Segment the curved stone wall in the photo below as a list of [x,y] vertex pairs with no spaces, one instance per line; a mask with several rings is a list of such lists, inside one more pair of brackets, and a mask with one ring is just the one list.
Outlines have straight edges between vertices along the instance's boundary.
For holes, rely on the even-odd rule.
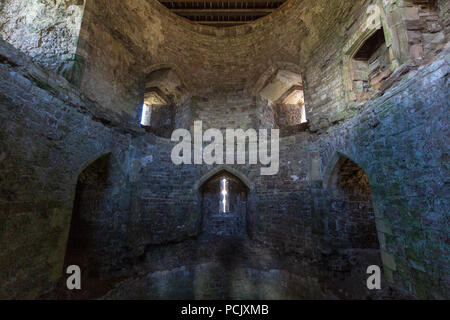
[[84,11],[84,0],[59,0],[55,1],[41,0],[34,0],[30,1],[2,1],[0,4],[0,35],[7,41],[30,56],[37,62],[49,69],[66,74],[71,64],[77,60],[75,56],[78,43],[78,38]]
[[[391,25],[386,24],[386,48],[391,48],[393,75],[383,89],[368,101],[349,103],[345,86],[345,55],[366,36],[367,10],[375,1],[291,0],[274,13],[249,25],[220,29],[195,25],[174,15],[154,0],[87,0],[75,54],[82,58],[69,70],[79,70],[66,79],[38,65],[0,39],[0,102],[1,106],[0,149],[0,241],[8,245],[0,253],[0,298],[56,297],[65,275],[62,270],[78,176],[92,161],[109,152],[114,160],[117,179],[107,190],[105,203],[116,205],[95,222],[105,244],[102,248],[105,278],[115,280],[102,292],[87,292],[93,297],[120,298],[338,298],[342,299],[403,297],[448,298],[447,192],[445,179],[447,175],[445,140],[448,135],[448,48],[437,43],[427,60],[416,64],[404,54],[410,47],[396,47]],[[280,142],[280,172],[274,176],[261,176],[259,166],[235,165],[231,167],[253,185],[248,196],[249,240],[223,252],[233,241],[203,242],[198,238],[200,209],[198,182],[216,169],[210,165],[175,166],[170,159],[173,143],[146,132],[138,126],[147,77],[157,66],[175,70],[188,92],[178,109],[176,123],[188,129],[194,120],[204,120],[204,128],[273,128],[275,121],[273,106],[254,92],[260,78],[283,65],[295,66],[302,74],[310,129],[283,137]],[[328,240],[342,228],[352,228],[344,222],[336,228],[328,224],[333,204],[333,196],[323,185],[337,155],[346,156],[362,168],[369,178],[386,283],[382,293],[366,291],[366,264],[378,262],[380,252],[335,246]],[[56,69],[46,62],[47,46],[38,54],[25,45],[21,47],[47,68]],[[405,13],[390,1],[383,1],[385,16]],[[49,36],[69,44],[77,36],[59,37],[59,31]],[[27,33],[32,38],[46,28]],[[255,284],[263,278],[269,281],[261,287]],[[185,291],[177,290],[178,283],[187,285]],[[17,42],[17,33],[11,33],[10,41]],[[3,25],[10,29],[19,19]],[[56,7],[73,2],[56,1]],[[390,287],[400,289],[389,294]]]

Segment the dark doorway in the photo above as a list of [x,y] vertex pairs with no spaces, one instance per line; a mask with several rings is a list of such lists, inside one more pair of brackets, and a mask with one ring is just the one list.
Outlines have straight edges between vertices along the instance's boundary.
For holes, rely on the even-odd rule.
[[335,295],[342,299],[359,299],[372,298],[376,299],[383,293],[376,290],[371,291],[366,288],[367,270],[369,266],[376,265],[382,268],[382,263],[375,216],[368,175],[354,161],[342,156],[333,170],[328,190],[330,198],[329,206],[324,220],[325,236],[323,255],[324,273],[323,277],[325,286]]
[[74,299],[82,299],[100,296],[106,289],[102,280],[104,267],[108,261],[103,254],[106,246],[106,241],[107,227],[102,222],[110,211],[109,206],[108,189],[111,185],[110,178],[110,155],[105,155],[98,159],[87,167],[79,176],[76,187],[76,192],[64,264],[64,269],[63,274],[65,275],[68,266],[73,265],[79,266],[81,270],[81,276],[82,290],[68,291],[63,283],[60,293],[61,298]]
[[348,158],[342,157],[337,163],[332,175],[330,188],[332,196],[331,203],[331,213],[328,220],[328,235],[332,237],[335,244],[347,248],[358,248],[379,249],[379,245],[371,193],[368,176],[358,165]]

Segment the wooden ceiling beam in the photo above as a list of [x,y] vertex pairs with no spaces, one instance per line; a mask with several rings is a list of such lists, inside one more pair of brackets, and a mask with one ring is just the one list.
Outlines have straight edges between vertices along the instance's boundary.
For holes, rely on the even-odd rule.
[[209,25],[232,25],[247,24],[253,21],[194,21],[200,24]]
[[229,3],[234,5],[235,4],[253,4],[282,3],[286,1],[284,0],[252,0],[248,1],[230,0],[178,0],[160,1],[162,0],[159,1],[164,4],[179,3],[200,4],[207,4],[212,3],[227,4]]
[[190,16],[195,15],[252,15],[262,15],[273,12],[276,9],[171,9],[172,12],[183,16],[188,15]]
[[239,25],[246,24],[265,16],[277,10],[287,0],[159,0],[159,2],[169,9],[173,13],[197,23],[205,25],[224,26]]

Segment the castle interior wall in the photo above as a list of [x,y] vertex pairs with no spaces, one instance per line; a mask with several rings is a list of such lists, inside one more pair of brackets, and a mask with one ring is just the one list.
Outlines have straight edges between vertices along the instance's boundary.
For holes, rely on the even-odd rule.
[[[216,30],[181,20],[154,1],[102,1],[36,1],[20,5],[7,0],[0,9],[0,110],[0,244],[0,298],[209,299],[360,299],[417,298],[441,299],[448,297],[448,153],[446,149],[448,133],[448,2],[441,0],[430,8],[420,1],[402,1],[400,8],[395,1],[332,1],[318,0],[290,1],[276,12],[250,25]],[[170,158],[175,143],[169,140],[172,127],[192,130],[193,122],[202,119],[204,128],[274,129],[280,122],[276,105],[259,94],[277,70],[294,70],[302,76],[308,125],[289,130],[280,140],[280,170],[276,176],[261,176],[259,165],[175,165]],[[243,227],[216,220],[205,238],[205,212],[213,209],[216,196],[202,193],[201,183],[221,172],[237,180],[246,194],[239,199]],[[370,57],[366,84],[388,69],[370,91],[362,96],[349,64],[370,34],[366,23],[372,21],[370,6],[379,4],[380,14],[376,20],[383,31],[384,43]],[[148,76],[156,70],[169,68],[177,76],[157,84],[170,100],[170,108],[160,109],[152,120],[155,127],[171,116],[169,129],[147,130],[139,125]],[[88,292],[67,294],[58,290],[65,275],[63,267],[74,262],[89,264],[87,276],[93,284]],[[374,292],[364,287],[368,264],[380,265],[383,270],[383,290]],[[13,12],[33,10],[40,8],[36,30]],[[60,46],[30,46],[41,38],[44,45],[58,39]],[[62,66],[73,60],[67,73]],[[405,18],[405,10],[418,19]]]

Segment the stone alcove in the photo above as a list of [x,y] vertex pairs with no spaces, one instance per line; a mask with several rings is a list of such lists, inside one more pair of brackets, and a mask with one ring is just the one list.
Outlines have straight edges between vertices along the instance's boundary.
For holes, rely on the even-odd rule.
[[328,222],[330,236],[335,236],[337,241],[333,241],[334,244],[341,243],[341,247],[363,249],[374,249],[379,250],[379,246],[376,227],[374,210],[368,176],[361,167],[347,157],[342,156],[337,162],[332,173],[328,187],[331,198],[331,208],[330,213],[334,216]]
[[[84,299],[100,296],[110,289],[114,282],[112,274],[123,266],[122,255],[124,251],[122,244],[124,231],[123,225],[126,218],[124,212],[128,209],[124,208],[119,204],[129,203],[128,195],[119,192],[126,185],[126,178],[121,170],[118,160],[113,153],[107,153],[100,156],[90,163],[79,173],[74,190],[74,200],[63,265],[61,282],[56,293],[59,298]],[[79,266],[81,273],[81,290],[67,291],[64,283],[67,267],[72,265]]]
[[199,190],[201,198],[201,234],[207,236],[218,236],[247,237],[248,233],[248,197],[249,187],[236,176],[226,170],[222,170],[213,175],[200,186]]
[[[387,294],[391,288],[386,281],[392,282],[392,272],[396,269],[394,257],[385,251],[385,240],[386,236],[384,227],[385,223],[381,212],[376,212],[371,188],[368,175],[361,166],[345,155],[336,153],[327,167],[323,178],[328,200],[321,223],[323,230],[322,246],[323,250],[322,262],[326,271],[324,275],[326,285],[334,288],[349,287],[359,295],[366,295],[376,299],[378,295]],[[379,266],[384,272],[382,279],[382,288],[388,291],[368,291],[364,286],[355,286],[354,283],[366,283],[367,268],[373,265]],[[346,299],[345,292],[341,298]]]

